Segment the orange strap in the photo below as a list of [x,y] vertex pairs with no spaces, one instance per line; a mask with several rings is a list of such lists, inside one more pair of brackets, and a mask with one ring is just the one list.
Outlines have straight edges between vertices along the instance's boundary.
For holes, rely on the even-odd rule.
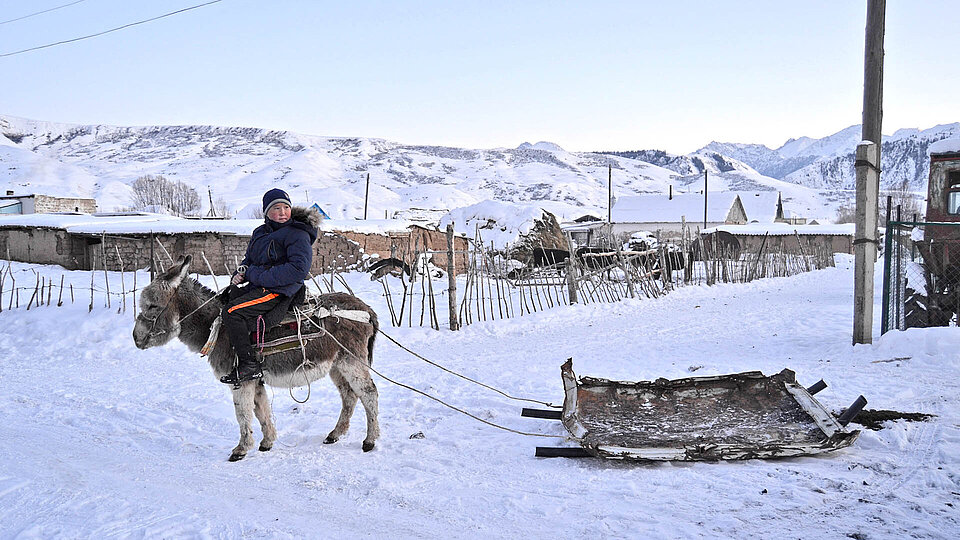
[[276,293],[268,293],[262,297],[238,304],[229,308],[226,312],[231,313],[239,309],[263,303],[273,299],[280,295]]

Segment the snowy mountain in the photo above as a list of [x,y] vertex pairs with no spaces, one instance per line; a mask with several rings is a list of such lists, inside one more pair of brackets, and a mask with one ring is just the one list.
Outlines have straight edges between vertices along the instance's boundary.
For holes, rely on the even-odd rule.
[[637,156],[568,152],[552,142],[525,143],[516,148],[478,149],[405,145],[380,139],[311,136],[289,132],[237,127],[187,126],[120,127],[96,125],[67,125],[0,115],[0,188],[25,193],[95,197],[104,211],[131,205],[131,183],[143,175],[160,175],[193,186],[201,194],[206,211],[208,189],[242,217],[259,206],[261,193],[274,186],[288,190],[296,203],[317,202],[334,218],[357,218],[363,216],[366,179],[370,174],[368,217],[431,217],[485,200],[537,205],[564,219],[606,212],[608,167],[612,170],[615,196],[644,193],[703,189],[703,170],[710,171],[709,190],[787,190],[806,203],[795,211],[818,216],[832,215],[832,210],[821,208],[815,191],[763,176],[745,164],[713,152],[648,159]]
[[[860,125],[854,125],[822,139],[803,138],[790,140],[775,151],[763,145],[712,142],[697,152],[715,152],[742,161],[764,175],[817,189],[842,190],[855,189],[854,152],[862,137]],[[930,144],[943,139],[960,136],[960,123],[939,125],[926,130],[910,129],[899,130],[892,135],[883,137],[881,149],[882,170],[881,187],[886,190],[906,184],[907,190],[925,193],[929,170],[927,151]]]

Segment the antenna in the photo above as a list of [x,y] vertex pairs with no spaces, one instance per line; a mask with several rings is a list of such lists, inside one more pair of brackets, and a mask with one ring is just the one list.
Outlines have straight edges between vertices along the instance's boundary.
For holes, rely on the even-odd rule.
[[210,207],[206,217],[217,217],[212,198],[212,193],[210,188],[208,185],[208,198]]

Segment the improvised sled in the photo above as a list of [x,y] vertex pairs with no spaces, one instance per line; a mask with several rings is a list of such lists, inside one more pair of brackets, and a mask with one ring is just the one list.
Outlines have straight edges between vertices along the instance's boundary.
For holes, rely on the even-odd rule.
[[757,371],[726,375],[633,382],[622,382],[590,377],[575,378],[571,358],[560,367],[566,396],[562,412],[524,409],[523,416],[559,419],[581,447],[537,447],[538,457],[601,457],[609,459],[644,461],[666,461],[733,460],[786,457],[820,454],[849,446],[858,438],[860,430],[847,431],[845,427],[867,403],[863,396],[837,418],[811,396],[827,386],[821,381],[807,389],[796,383],[794,372],[787,369],[768,377]]

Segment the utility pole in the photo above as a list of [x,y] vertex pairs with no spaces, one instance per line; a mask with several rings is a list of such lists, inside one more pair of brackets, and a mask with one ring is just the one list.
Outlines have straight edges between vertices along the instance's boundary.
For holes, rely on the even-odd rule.
[[207,216],[210,217],[217,217],[216,212],[214,208],[214,204],[212,198],[212,193],[210,188],[208,185],[208,198],[210,207]]
[[704,211],[703,228],[705,229],[707,228],[708,206],[708,171],[705,167],[704,172]]
[[883,64],[883,48],[885,17],[885,0],[868,0],[864,61],[864,82],[862,142],[856,149],[856,213],[854,246],[855,264],[853,344],[872,343],[874,270],[877,254],[877,225],[879,185],[880,177]]
[[611,228],[611,234],[612,232],[612,174],[612,166],[608,164],[608,224]]
[[369,196],[370,174],[369,171],[366,176],[366,184],[365,197],[364,212],[363,219],[366,220],[367,218],[368,200]]

